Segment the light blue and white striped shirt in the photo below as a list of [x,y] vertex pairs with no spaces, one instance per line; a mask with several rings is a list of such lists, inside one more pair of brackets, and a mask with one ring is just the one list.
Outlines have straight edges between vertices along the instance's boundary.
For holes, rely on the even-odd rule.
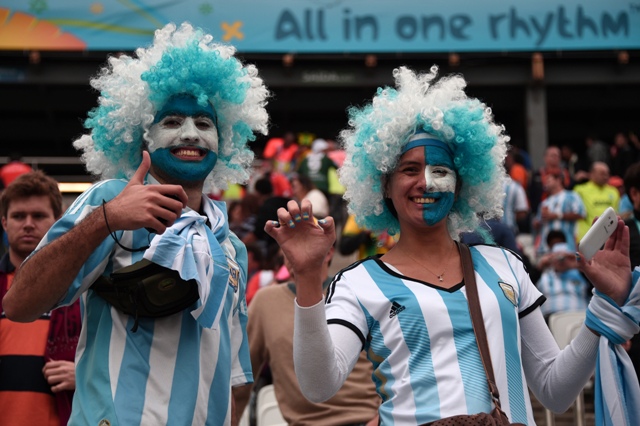
[[546,316],[556,312],[563,312],[575,310],[586,310],[588,304],[587,285],[586,280],[577,269],[570,269],[561,273],[556,272],[551,266],[543,272],[537,284],[538,289],[544,294],[547,300],[541,307],[542,314]]
[[[246,248],[228,229],[225,204],[203,197],[204,211],[212,224],[222,224],[215,236],[223,236],[219,243],[230,265],[239,265],[240,277],[224,295],[221,318],[217,328],[203,328],[190,313],[200,305],[198,300],[191,309],[162,318],[140,318],[138,331],[132,332],[133,318],[115,309],[89,288],[100,275],[107,275],[142,259],[144,252],[129,253],[117,246],[112,238],[106,238],[83,265],[60,304],[66,306],[80,296],[83,315],[83,325],[76,356],[76,388],[70,425],[96,425],[107,419],[111,426],[155,425],[229,425],[231,417],[231,387],[253,381],[246,332],[246,304],[245,300],[247,261]],[[103,203],[118,195],[127,184],[126,180],[107,180],[96,184],[80,196],[46,235],[39,247],[61,236]],[[153,235],[144,229],[116,232],[121,244],[135,248],[148,245]]]
[[[573,191],[567,190],[563,190],[560,192],[550,196],[542,202],[537,213],[537,219],[541,220],[541,210],[546,207],[550,212],[562,215],[569,213],[574,213],[579,214],[584,217],[586,216],[586,209],[579,195]],[[576,221],[558,219],[550,221],[544,222],[536,239],[536,254],[540,256],[550,251],[546,241],[547,236],[550,230],[559,230],[563,232],[571,251],[576,250]]]
[[[331,286],[327,297],[326,312],[328,322],[347,326],[359,335],[374,367],[373,378],[382,401],[380,416],[383,425],[422,424],[450,416],[491,411],[492,406],[486,378],[475,339],[464,285],[460,284],[449,289],[408,278],[378,259],[369,258],[342,271]],[[479,245],[471,248],[476,278],[497,384],[500,392],[502,408],[513,422],[535,424],[522,364],[519,319],[536,308],[545,299],[532,283],[520,260],[508,250],[491,246]]]

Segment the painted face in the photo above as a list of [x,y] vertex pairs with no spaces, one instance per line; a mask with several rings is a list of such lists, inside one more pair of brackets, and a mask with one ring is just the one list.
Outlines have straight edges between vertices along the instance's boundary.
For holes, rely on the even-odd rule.
[[452,155],[447,147],[440,142],[426,145],[416,145],[405,152],[400,159],[398,166],[391,177],[390,194],[400,220],[409,220],[413,217],[430,226],[437,224],[445,218],[449,212],[455,199],[456,179]]
[[435,146],[424,146],[425,165],[424,173],[426,185],[423,202],[423,217],[426,223],[431,226],[439,222],[446,217],[454,203],[456,184],[456,175],[454,171],[453,159],[446,150]]
[[177,96],[170,99],[167,103],[158,113],[148,133],[148,138],[154,142],[155,149],[151,154],[152,165],[170,177],[185,181],[203,181],[216,164],[218,149],[218,136],[215,113],[211,105],[200,106],[192,96]]

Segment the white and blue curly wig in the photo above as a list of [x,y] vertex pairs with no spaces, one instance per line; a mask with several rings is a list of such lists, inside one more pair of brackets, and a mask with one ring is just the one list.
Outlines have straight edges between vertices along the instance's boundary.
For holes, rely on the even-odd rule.
[[156,31],[151,47],[137,49],[134,57],[124,55],[109,58],[108,63],[91,82],[92,87],[100,91],[99,106],[90,111],[84,126],[92,132],[74,141],[74,147],[82,152],[82,159],[88,171],[102,179],[130,177],[140,164],[142,149],[147,147],[151,153],[157,148],[146,137],[155,115],[172,96],[183,94],[194,96],[200,105],[210,102],[216,112],[219,141],[218,162],[205,181],[204,190],[226,189],[229,183],[241,183],[248,180],[254,155],[246,143],[255,140],[254,132],[267,133],[268,115],[265,108],[269,94],[255,66],[242,64],[234,55],[236,51],[234,47],[213,42],[213,36],[184,22],[178,29],[172,23]]
[[383,192],[385,179],[394,171],[403,147],[416,130],[421,129],[437,137],[448,145],[454,154],[454,163],[457,175],[459,190],[448,219],[449,234],[457,240],[461,232],[477,231],[486,239],[490,239],[487,232],[478,227],[482,218],[502,217],[504,191],[503,186],[506,175],[503,165],[509,138],[504,132],[504,127],[495,123],[491,109],[477,99],[469,98],[464,91],[466,83],[462,76],[454,75],[436,79],[438,68],[434,65],[428,74],[417,74],[404,66],[393,71],[397,88],[379,88],[371,103],[361,109],[353,107],[349,110],[349,127],[341,132],[340,138],[347,155],[344,164],[339,171],[340,182],[345,186],[349,212],[354,214],[359,224],[375,232],[387,231],[393,235],[399,231],[399,222],[386,205]]

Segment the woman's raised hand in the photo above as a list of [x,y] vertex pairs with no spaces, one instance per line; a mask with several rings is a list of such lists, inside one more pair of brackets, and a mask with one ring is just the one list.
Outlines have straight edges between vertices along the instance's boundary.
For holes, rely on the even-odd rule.
[[629,254],[630,237],[628,228],[621,219],[618,219],[617,229],[607,240],[603,249],[598,251],[591,260],[587,262],[581,255],[578,259],[578,267],[588,278],[597,290],[613,299],[620,307],[624,304],[629,294],[631,281],[631,270]]
[[327,253],[334,243],[336,236],[333,218],[329,216],[323,219],[316,221],[313,216],[311,203],[307,200],[303,200],[300,204],[293,200],[288,202],[287,209],[282,208],[278,209],[278,221],[268,221],[265,225],[265,232],[276,240],[290,263],[296,278],[316,274],[321,280],[327,277],[319,277],[323,262]]

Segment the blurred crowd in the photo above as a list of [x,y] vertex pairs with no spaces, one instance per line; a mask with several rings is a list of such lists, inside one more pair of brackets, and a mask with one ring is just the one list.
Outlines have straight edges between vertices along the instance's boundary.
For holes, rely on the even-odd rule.
[[[545,149],[542,167],[534,168],[527,152],[516,144],[511,144],[504,166],[511,179],[505,184],[504,215],[500,218],[486,218],[483,224],[497,245],[506,247],[521,256],[534,282],[549,300],[543,306],[545,318],[556,312],[586,309],[592,290],[590,283],[578,269],[575,256],[578,244],[595,218],[612,206],[630,227],[632,267],[640,264],[640,142],[636,134],[620,132],[608,143],[593,136],[586,136],[582,150],[569,146],[550,146]],[[249,183],[245,185],[231,185],[226,191],[210,194],[211,198],[227,201],[230,228],[246,245],[249,259],[247,297],[250,312],[263,309],[250,306],[258,291],[277,284],[287,284],[294,280],[278,244],[264,232],[265,221],[277,219],[277,210],[292,200],[310,200],[316,220],[331,215],[335,219],[337,232],[336,253],[358,259],[385,253],[395,245],[398,236],[374,233],[359,225],[355,217],[349,214],[343,198],[344,189],[338,180],[338,172],[346,155],[336,141],[317,137],[313,134],[288,132],[279,137],[269,139],[258,159]],[[5,187],[18,177],[31,171],[29,166],[14,158],[0,172]],[[253,367],[261,372],[257,384],[262,385],[273,382],[269,360],[262,360],[263,354],[255,354],[258,364]],[[254,347],[269,343],[261,340],[256,343],[256,332],[266,333],[263,327],[251,326],[251,315],[249,333]],[[241,407],[255,403],[255,388],[251,398],[246,388],[236,396],[242,402]],[[468,243],[482,242],[482,236],[463,233],[462,240]],[[375,415],[377,403],[363,409],[362,419]],[[296,295],[290,284],[287,291],[279,296],[275,292],[271,297],[282,297],[286,300]],[[633,359],[637,363],[639,344],[628,343]],[[295,404],[284,408],[288,416],[295,416]],[[9,249],[5,232],[2,247],[3,253]],[[353,392],[373,392],[373,389],[354,389]],[[273,310],[269,308],[265,317],[272,315]],[[290,315],[283,309],[279,315]]]

